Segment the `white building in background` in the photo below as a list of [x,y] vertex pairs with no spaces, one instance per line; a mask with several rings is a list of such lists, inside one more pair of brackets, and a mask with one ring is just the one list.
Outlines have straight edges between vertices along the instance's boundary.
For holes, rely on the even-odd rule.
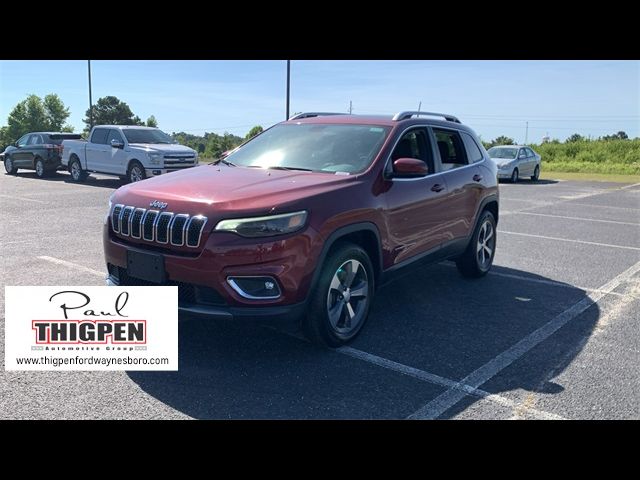
[[550,142],[550,138],[548,132],[547,132],[545,136],[542,139],[542,143],[546,143]]

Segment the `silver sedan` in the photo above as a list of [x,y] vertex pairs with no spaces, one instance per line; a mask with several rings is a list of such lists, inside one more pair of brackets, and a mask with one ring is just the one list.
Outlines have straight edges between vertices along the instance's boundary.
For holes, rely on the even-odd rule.
[[530,177],[532,181],[538,181],[541,167],[541,156],[535,152],[530,147],[515,145],[504,145],[502,146],[494,146],[488,150],[489,157],[495,162],[498,168],[498,179],[509,179],[512,183],[516,183],[521,177]]

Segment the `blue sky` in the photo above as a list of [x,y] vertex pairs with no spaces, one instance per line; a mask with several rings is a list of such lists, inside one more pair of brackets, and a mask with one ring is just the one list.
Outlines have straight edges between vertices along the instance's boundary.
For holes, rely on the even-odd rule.
[[[291,111],[347,111],[352,100],[354,113],[394,113],[400,110],[416,109],[422,101],[422,110],[451,113],[458,116],[486,140],[505,134],[520,142],[525,141],[525,121],[529,122],[528,142],[539,142],[545,134],[563,140],[573,133],[598,136],[624,130],[631,137],[640,137],[640,61],[297,61],[293,60],[291,70]],[[255,124],[267,126],[284,119],[286,62],[282,61],[92,61],[93,99],[112,94],[127,102],[143,120],[153,113],[162,129],[168,132],[181,131],[198,134],[208,131],[243,135]],[[82,119],[88,106],[87,61],[0,61],[0,125],[5,125],[8,112],[28,94],[57,93],[71,110],[70,122],[79,132],[83,127]]]

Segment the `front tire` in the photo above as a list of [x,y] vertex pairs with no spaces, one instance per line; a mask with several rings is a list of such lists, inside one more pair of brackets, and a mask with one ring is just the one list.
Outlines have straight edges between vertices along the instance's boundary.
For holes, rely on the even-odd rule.
[[72,181],[78,183],[85,181],[88,175],[82,168],[79,159],[75,158],[69,163],[69,173],[70,171]]
[[10,157],[10,156],[6,155],[4,160],[4,164],[5,170],[8,174],[12,175],[16,175],[18,171],[18,169],[15,165],[13,161]]
[[464,277],[473,278],[478,278],[487,274],[491,268],[495,254],[496,246],[496,223],[493,215],[490,211],[486,210],[481,214],[470,243],[464,253],[456,261],[456,265],[459,271]]
[[532,181],[539,181],[540,169],[539,165],[536,165],[533,176],[531,178]]
[[312,342],[322,346],[338,347],[347,343],[355,338],[367,320],[374,293],[374,273],[371,261],[365,250],[353,243],[339,243],[327,257],[309,304],[309,310],[302,322],[302,328],[305,335]]
[[517,183],[519,178],[519,172],[517,168],[515,168],[512,173],[511,178],[511,183]]
[[127,178],[130,183],[133,183],[144,180],[146,177],[146,172],[142,165],[137,161],[133,161],[130,166],[127,174]]

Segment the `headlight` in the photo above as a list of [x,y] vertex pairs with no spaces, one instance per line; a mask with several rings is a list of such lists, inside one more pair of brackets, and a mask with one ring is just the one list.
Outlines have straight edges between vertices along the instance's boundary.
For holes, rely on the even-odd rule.
[[103,224],[106,225],[108,223],[112,206],[112,201],[114,194],[111,194],[108,200],[108,209],[105,216],[103,220]]
[[163,155],[159,153],[148,153],[148,155],[151,164],[160,164],[161,158],[162,160]]
[[299,211],[299,212],[252,218],[222,220],[216,225],[215,230],[233,232],[245,237],[263,237],[286,234],[294,232],[303,228],[305,224],[307,216],[307,211]]
[[498,166],[500,169],[504,169],[510,167],[511,163],[512,162],[506,162],[498,165]]

